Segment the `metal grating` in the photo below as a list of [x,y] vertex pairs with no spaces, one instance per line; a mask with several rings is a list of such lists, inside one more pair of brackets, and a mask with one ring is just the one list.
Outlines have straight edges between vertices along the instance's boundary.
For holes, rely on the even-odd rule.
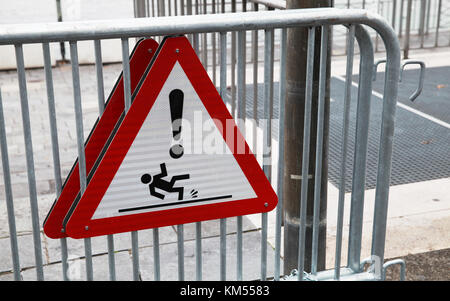
[[[391,175],[391,185],[398,185],[450,177],[450,129],[402,108],[397,106]],[[344,82],[336,78],[331,78],[331,96],[330,113],[329,168],[328,173],[329,181],[337,187],[339,183],[340,154],[342,134],[342,127]],[[372,99],[367,158],[366,189],[372,189],[376,187],[376,182],[382,101],[379,97],[373,96]],[[352,87],[352,102],[350,111],[349,144],[349,151],[347,155],[346,192],[350,192],[352,175],[356,108],[357,88]],[[246,94],[247,101],[246,106],[246,118],[253,118],[253,85],[247,85]],[[264,84],[258,84],[258,116],[262,116],[262,112],[264,97]],[[274,82],[274,119],[278,118],[279,107],[278,90],[279,84]],[[274,123],[272,129],[272,137],[278,140],[278,124]],[[381,75],[377,80],[383,82]],[[227,102],[231,99],[229,93]],[[424,91],[428,88],[425,84]],[[400,93],[400,98],[404,97]]]

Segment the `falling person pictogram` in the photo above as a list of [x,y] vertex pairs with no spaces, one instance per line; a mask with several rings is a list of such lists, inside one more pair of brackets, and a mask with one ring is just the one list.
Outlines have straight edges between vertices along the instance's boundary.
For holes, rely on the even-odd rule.
[[154,196],[162,200],[165,198],[165,195],[160,193],[155,190],[157,188],[168,193],[178,193],[178,200],[183,200],[184,192],[184,187],[180,186],[181,187],[175,187],[176,181],[182,180],[189,179],[189,174],[177,175],[172,177],[170,181],[163,179],[168,176],[166,167],[166,163],[161,163],[160,166],[161,172],[153,176],[153,177],[149,174],[145,174],[141,176],[141,182],[144,184],[148,184],[150,193],[150,195]]

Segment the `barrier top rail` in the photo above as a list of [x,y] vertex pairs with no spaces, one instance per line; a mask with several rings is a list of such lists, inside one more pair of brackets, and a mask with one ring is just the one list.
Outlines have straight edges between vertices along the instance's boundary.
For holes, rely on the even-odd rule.
[[301,9],[277,11],[267,11],[219,14],[220,16],[212,14],[150,18],[139,18],[112,20],[40,23],[36,24],[7,24],[0,26],[0,45],[11,44],[53,42],[71,40],[83,40],[121,38],[149,35],[161,35],[212,32],[249,30],[303,26],[315,26],[354,23],[359,23],[367,25],[377,30],[382,37],[386,38],[385,44],[397,43],[395,34],[389,24],[379,15],[365,10],[356,9],[320,8],[318,9]]

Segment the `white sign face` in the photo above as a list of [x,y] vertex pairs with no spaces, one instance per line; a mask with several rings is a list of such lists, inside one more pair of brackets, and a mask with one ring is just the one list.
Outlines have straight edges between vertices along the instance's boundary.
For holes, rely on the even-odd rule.
[[[256,194],[224,140],[222,135],[191,84],[180,64],[176,62],[169,76],[107,190],[92,217],[93,220],[97,219],[207,204],[255,198]],[[173,128],[175,123],[182,126]],[[181,119],[181,124],[173,121]]]

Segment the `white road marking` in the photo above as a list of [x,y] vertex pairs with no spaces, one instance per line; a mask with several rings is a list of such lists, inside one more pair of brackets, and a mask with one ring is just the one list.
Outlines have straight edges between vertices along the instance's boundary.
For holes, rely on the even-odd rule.
[[[443,121],[432,116],[410,107],[402,103],[398,102],[397,101],[397,106],[416,114],[440,125],[450,129],[450,124]],[[380,93],[372,90],[372,94],[377,97],[381,99],[383,99],[383,95]],[[334,75],[335,78],[340,80],[344,82],[345,84],[345,78],[342,77],[337,75]],[[352,85],[355,87],[358,87],[358,84],[352,81]]]

